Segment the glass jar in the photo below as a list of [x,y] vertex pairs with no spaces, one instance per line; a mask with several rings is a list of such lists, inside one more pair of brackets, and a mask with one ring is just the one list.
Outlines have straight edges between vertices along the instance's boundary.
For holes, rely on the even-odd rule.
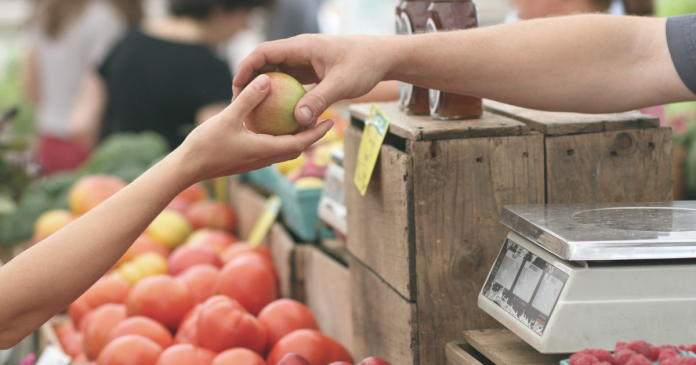
[[[430,0],[425,1],[421,0],[402,0],[396,10],[397,18],[397,23],[396,28],[397,34],[408,35],[426,32],[428,17],[428,8],[431,2]],[[399,97],[401,109],[409,114],[420,115],[428,115],[430,111],[429,106],[429,91],[428,89],[401,82],[399,82]]]
[[[478,27],[478,17],[476,5],[470,0],[433,0],[428,9],[427,32],[433,32],[468,29]],[[439,120],[454,120],[474,118],[480,117],[483,112],[482,101],[480,98],[439,91],[440,90],[429,90],[429,107],[431,118]]]

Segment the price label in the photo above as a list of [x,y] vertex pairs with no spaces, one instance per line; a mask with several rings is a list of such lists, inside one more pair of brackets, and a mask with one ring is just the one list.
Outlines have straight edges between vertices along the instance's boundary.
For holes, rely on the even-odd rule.
[[72,361],[70,357],[59,350],[53,346],[47,346],[36,364],[37,365],[69,365]]
[[358,153],[357,164],[354,178],[354,182],[361,195],[365,195],[368,186],[380,151],[390,123],[390,118],[385,115],[374,103],[370,114],[365,122],[365,126]]

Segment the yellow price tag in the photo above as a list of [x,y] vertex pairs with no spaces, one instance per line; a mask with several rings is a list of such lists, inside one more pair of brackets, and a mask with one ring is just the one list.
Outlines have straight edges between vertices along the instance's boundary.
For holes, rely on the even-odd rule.
[[258,247],[266,236],[273,224],[275,222],[282,204],[282,199],[276,195],[271,195],[267,200],[263,211],[257,219],[247,240],[251,246]]
[[368,186],[382,145],[390,123],[390,118],[385,115],[374,103],[370,114],[365,122],[365,126],[358,153],[357,164],[354,178],[354,182],[361,195],[365,195]]

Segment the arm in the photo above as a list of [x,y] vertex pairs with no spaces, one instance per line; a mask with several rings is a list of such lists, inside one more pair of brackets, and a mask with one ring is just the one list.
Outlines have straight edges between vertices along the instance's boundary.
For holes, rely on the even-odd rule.
[[35,49],[32,47],[27,50],[25,61],[23,64],[22,73],[24,95],[34,107],[38,107],[40,104],[39,84],[37,66],[36,53]]
[[[672,62],[666,40],[665,19],[594,15],[579,15],[567,17],[542,19],[473,30],[411,36],[378,37],[360,36],[333,37],[327,36],[302,36],[261,45],[240,64],[234,82],[235,94],[255,75],[278,68],[299,78],[302,83],[322,82],[299,102],[295,116],[303,123],[310,122],[329,105],[337,100],[358,97],[365,94],[383,79],[397,79],[421,86],[493,99],[521,106],[545,110],[585,112],[615,112],[658,104],[694,99],[694,95],[689,91],[679,77]],[[311,116],[306,119],[302,111]]]
[[249,112],[268,94],[270,82],[265,75],[242,93],[238,99],[222,112],[194,130],[180,147],[128,186],[108,200],[63,229],[31,248],[0,268],[0,290],[3,294],[0,304],[0,349],[10,348],[72,302],[112,267],[133,242],[178,193],[195,182],[244,172],[296,157],[307,147],[324,135],[332,125],[330,121],[296,135],[275,137],[255,134],[245,128],[243,122]]
[[90,149],[94,147],[98,141],[107,101],[107,91],[103,79],[98,75],[96,71],[90,71],[85,77],[81,85],[76,101],[69,118],[69,125],[71,136],[84,146]]

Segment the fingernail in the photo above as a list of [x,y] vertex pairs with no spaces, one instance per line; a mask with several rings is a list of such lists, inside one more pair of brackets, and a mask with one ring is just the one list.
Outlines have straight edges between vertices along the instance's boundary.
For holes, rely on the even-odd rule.
[[310,108],[306,106],[304,106],[300,108],[300,112],[304,118],[307,123],[312,119],[312,112]]
[[264,75],[261,75],[257,77],[253,83],[254,87],[259,90],[262,91],[266,89],[267,89],[270,84],[270,80],[268,76]]

